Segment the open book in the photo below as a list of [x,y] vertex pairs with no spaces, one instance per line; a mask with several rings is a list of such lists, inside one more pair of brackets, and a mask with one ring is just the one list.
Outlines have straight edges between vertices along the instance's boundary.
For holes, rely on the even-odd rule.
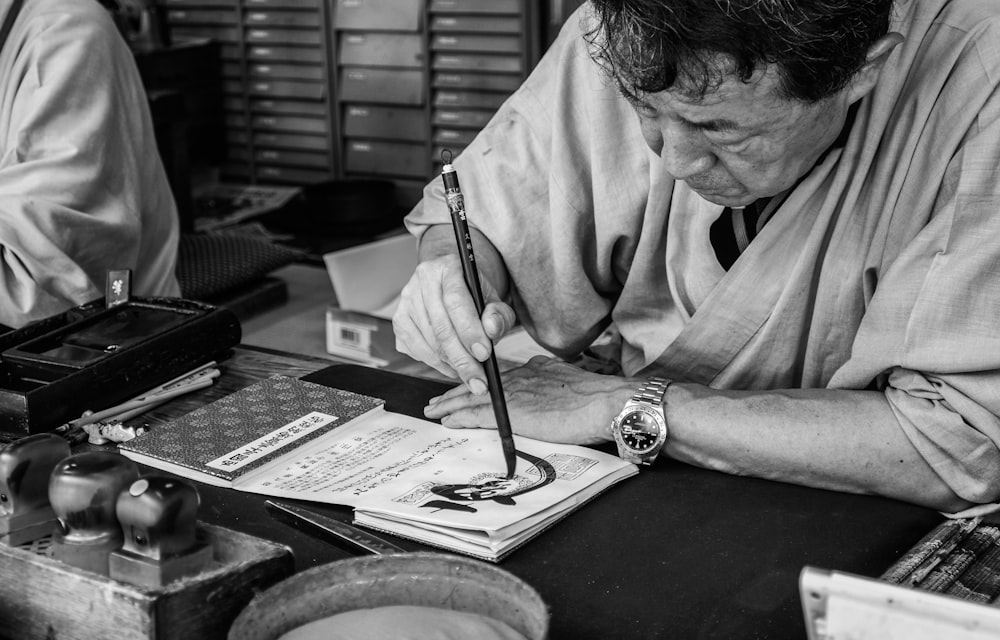
[[491,430],[446,428],[433,422],[384,411],[382,400],[278,375],[220,399],[122,445],[120,451],[136,462],[206,483],[264,495],[352,506],[357,524],[494,562],[617,482],[637,473],[637,466],[588,447],[555,444],[514,436],[519,456],[515,477],[507,479],[498,433]]

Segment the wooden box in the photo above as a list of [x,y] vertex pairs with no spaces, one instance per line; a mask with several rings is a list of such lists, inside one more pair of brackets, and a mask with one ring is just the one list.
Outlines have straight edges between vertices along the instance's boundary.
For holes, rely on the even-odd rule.
[[44,545],[36,543],[32,549],[0,546],[0,638],[15,640],[51,639],[66,640],[205,640],[226,638],[231,623],[255,594],[291,575],[294,569],[292,553],[289,547],[221,527],[201,524],[204,539],[212,545],[214,556],[213,566],[196,575],[176,580],[159,589],[151,590],[115,581],[107,577],[68,565],[44,555]]

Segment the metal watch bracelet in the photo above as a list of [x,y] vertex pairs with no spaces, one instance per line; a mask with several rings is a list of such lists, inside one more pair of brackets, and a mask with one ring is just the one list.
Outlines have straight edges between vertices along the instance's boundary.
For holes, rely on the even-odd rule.
[[655,405],[662,406],[664,395],[668,387],[672,381],[658,377],[653,377],[648,379],[644,385],[638,389],[632,397],[632,401],[651,403]]

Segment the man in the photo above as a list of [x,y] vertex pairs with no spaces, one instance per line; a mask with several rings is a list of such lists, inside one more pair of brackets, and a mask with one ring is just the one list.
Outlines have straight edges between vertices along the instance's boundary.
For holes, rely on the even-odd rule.
[[[719,470],[845,491],[880,494],[952,512],[1000,496],[1000,110],[1000,8],[994,0],[809,0],[790,2],[667,0],[595,0],[569,21],[534,73],[455,162],[474,234],[476,255],[489,304],[480,322],[466,293],[440,186],[431,183],[407,223],[420,238],[421,265],[406,288],[394,323],[399,349],[466,383],[430,403],[425,415],[456,427],[494,427],[481,365],[493,340],[518,321],[544,346],[573,362],[589,350],[612,355],[619,375],[601,375],[567,362],[537,359],[504,375],[512,426],[521,435],[558,441],[597,443],[612,439],[612,421],[629,399],[655,376],[671,380],[663,396],[668,457]],[[740,215],[740,206],[757,210],[757,222]]]
[[18,13],[12,14],[13,0],[0,0],[0,16],[14,16],[0,55],[0,172],[0,324],[15,327],[103,296],[106,271],[116,268],[132,268],[134,294],[152,296],[180,294],[174,271],[179,228],[175,205],[158,155],[146,97],[132,56],[105,9],[93,0],[25,0]]

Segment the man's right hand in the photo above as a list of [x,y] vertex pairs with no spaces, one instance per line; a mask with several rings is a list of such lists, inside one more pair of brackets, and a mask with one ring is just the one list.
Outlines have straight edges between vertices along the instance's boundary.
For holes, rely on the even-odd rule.
[[[397,350],[427,364],[447,376],[461,379],[474,394],[488,393],[482,362],[488,358],[494,343],[516,324],[514,310],[503,301],[501,292],[489,276],[504,271],[493,247],[480,233],[473,231],[476,256],[486,308],[481,318],[477,313],[473,299],[466,285],[453,231],[449,227],[442,225],[427,229],[421,243],[421,261],[410,280],[403,289],[393,323]],[[506,284],[504,272],[496,276]]]

